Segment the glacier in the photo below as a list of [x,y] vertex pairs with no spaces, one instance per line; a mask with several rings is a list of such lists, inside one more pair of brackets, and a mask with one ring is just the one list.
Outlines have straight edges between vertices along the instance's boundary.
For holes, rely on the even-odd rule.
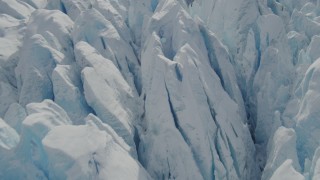
[[130,0],[0,0],[0,179],[31,179],[156,179],[253,180],[316,180],[320,178],[320,80],[320,1],[315,0]]

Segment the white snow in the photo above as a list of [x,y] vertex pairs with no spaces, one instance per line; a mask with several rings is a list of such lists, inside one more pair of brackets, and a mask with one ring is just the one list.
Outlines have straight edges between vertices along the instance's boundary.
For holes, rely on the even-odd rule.
[[[29,40],[25,41],[20,56],[20,60],[16,69],[15,70],[17,79],[17,83],[19,94],[19,103],[24,106],[32,102],[40,102],[45,99],[53,99],[53,94],[51,78],[51,74],[55,66],[56,62],[60,62],[63,57],[61,53],[51,48],[48,44],[44,37],[39,34],[35,34],[37,35],[32,36]],[[31,90],[32,94],[28,94]]]
[[306,179],[315,180],[320,178],[319,104],[320,32],[320,0],[98,0],[0,0],[0,179],[178,179],[217,179],[221,180],[242,179]]
[[52,75],[52,80],[53,90],[55,102],[59,105],[66,111],[73,122],[73,124],[84,124],[84,119],[91,111],[90,107],[88,106],[83,94],[83,89],[80,76],[80,73],[75,66],[69,65],[57,65],[55,69],[53,70]]
[[12,103],[9,107],[5,114],[4,119],[8,124],[9,125],[13,128],[19,133],[21,132],[21,126],[24,119],[26,118],[27,114],[25,110],[20,104],[16,103]]
[[[142,163],[153,178],[158,179],[163,177],[166,179],[174,178],[179,179],[203,179],[203,178],[190,149],[177,128],[175,126],[174,118],[170,108],[170,102],[168,99],[168,93],[165,86],[164,75],[163,69],[167,67],[169,62],[165,57],[154,53],[161,51],[159,44],[160,39],[154,33],[151,39],[150,37],[147,48],[146,53],[142,55],[142,74],[147,73],[151,74],[144,76],[154,80],[150,81],[145,81],[142,83],[149,83],[144,86],[146,91],[145,110],[146,127],[147,131],[141,136],[140,153],[142,156]],[[149,50],[150,47],[153,50]]]
[[14,148],[19,142],[20,138],[17,132],[7,124],[4,120],[0,118],[0,148],[4,148],[9,150],[10,149]]
[[269,141],[268,154],[268,160],[265,167],[263,172],[262,179],[270,179],[270,178],[275,171],[288,159],[290,159],[292,167],[297,171],[301,170],[298,159],[296,149],[295,150],[296,144],[296,134],[294,130],[295,129],[288,129],[282,126],[277,129],[277,130],[274,134],[273,138]]
[[31,15],[32,11],[34,11],[34,8],[27,3],[23,2],[24,1],[12,0],[1,0],[0,3],[0,10],[1,14],[7,14],[18,19],[22,19],[27,18]]
[[73,34],[74,45],[81,41],[87,42],[89,44],[99,52],[103,57],[108,59],[112,61],[115,66],[119,69],[122,75],[131,87],[134,90],[138,92],[141,90],[140,73],[140,68],[139,63],[133,49],[130,44],[123,39],[113,24],[108,20],[97,10],[93,8],[83,12],[81,14],[75,23]]
[[298,172],[293,168],[292,164],[292,160],[289,159],[282,163],[282,164],[275,172],[270,179],[271,180],[304,180],[305,178]]
[[12,103],[16,103],[17,101],[17,90],[8,83],[1,81],[0,82],[0,99],[1,97],[0,106],[0,117],[3,117],[5,113],[9,107]]
[[101,131],[94,125],[94,122],[87,121],[88,125],[70,126],[60,126],[53,129],[42,141],[46,152],[48,156],[49,166],[49,178],[52,179],[138,179],[145,180],[150,179],[150,177],[137,161],[132,158],[128,152],[119,145],[107,131]]
[[[125,140],[130,146],[135,147],[133,140],[134,132],[133,124],[138,114],[139,109],[136,106],[138,102],[134,99],[135,94],[131,87],[130,87],[114,64],[109,60],[103,57],[92,47],[88,43],[80,42],[76,46],[76,57],[78,65],[83,68],[81,75],[83,83],[85,97],[87,102],[104,122],[112,126],[119,135],[125,139]],[[110,71],[105,71],[106,67]]]
[[299,92],[301,92],[299,106],[299,110],[295,117],[297,122],[296,132],[298,136],[298,140],[297,144],[299,149],[300,161],[304,161],[304,158],[312,159],[314,153],[316,149],[320,144],[319,137],[318,125],[319,123],[318,119],[319,112],[318,108],[319,98],[319,83],[318,79],[319,75],[319,67],[320,59],[318,59],[310,66],[305,75],[299,87]]

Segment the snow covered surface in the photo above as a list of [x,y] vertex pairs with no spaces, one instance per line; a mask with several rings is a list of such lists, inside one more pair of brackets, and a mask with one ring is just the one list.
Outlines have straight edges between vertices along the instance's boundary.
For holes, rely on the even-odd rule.
[[15,147],[18,143],[20,139],[20,138],[17,132],[11,127],[7,124],[6,123],[4,120],[0,119],[0,146],[3,148],[7,149],[11,149]]
[[253,179],[294,180],[316,180],[320,178],[320,80],[320,1],[306,0],[135,0],[0,0],[0,179],[190,179],[249,180]]
[[93,121],[89,120],[86,125],[73,126],[69,125],[55,127],[42,141],[42,143],[48,156],[49,166],[49,179],[130,179],[136,177],[136,179],[143,180],[151,179],[147,172],[144,169],[130,154],[117,143],[113,136],[106,131],[100,130]]
[[277,169],[270,179],[271,180],[304,180],[305,178],[298,172],[293,168],[292,164],[292,160],[287,159],[278,169]]

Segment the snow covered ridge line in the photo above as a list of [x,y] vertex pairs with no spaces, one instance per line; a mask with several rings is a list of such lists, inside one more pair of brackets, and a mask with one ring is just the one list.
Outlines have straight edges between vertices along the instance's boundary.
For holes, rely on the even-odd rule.
[[319,43],[320,15],[319,2],[304,0],[285,1],[225,0],[136,0],[0,0],[0,179],[220,179],[274,179],[319,179],[320,167],[318,162],[320,157],[319,118]]

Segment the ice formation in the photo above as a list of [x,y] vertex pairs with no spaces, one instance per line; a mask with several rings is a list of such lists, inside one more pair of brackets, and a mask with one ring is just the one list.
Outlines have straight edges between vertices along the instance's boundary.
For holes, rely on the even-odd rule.
[[0,179],[157,179],[252,180],[256,179],[269,180],[316,180],[320,178],[320,50],[320,1],[312,0],[119,0],[0,0]]

